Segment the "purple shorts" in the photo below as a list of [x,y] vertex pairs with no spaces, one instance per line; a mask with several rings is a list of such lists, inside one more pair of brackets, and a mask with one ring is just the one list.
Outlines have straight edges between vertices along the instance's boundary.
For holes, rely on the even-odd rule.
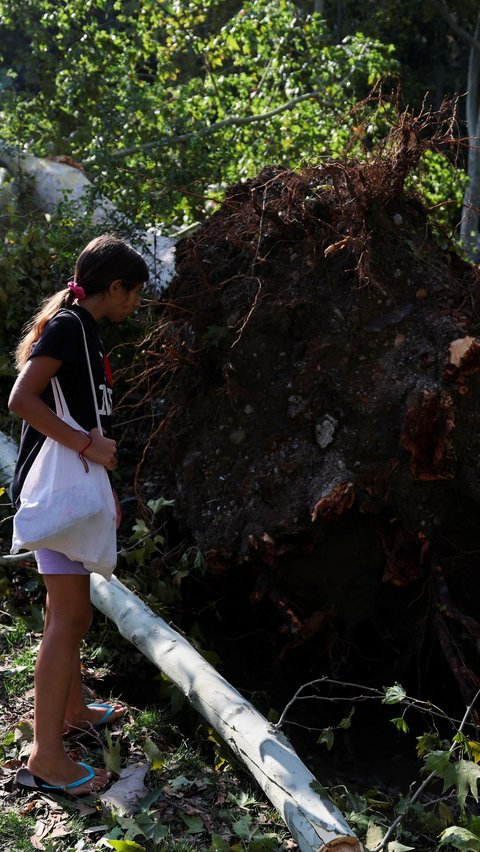
[[89,575],[90,573],[81,562],[71,560],[65,555],[59,552],[45,548],[35,551],[35,557],[40,574],[69,574]]

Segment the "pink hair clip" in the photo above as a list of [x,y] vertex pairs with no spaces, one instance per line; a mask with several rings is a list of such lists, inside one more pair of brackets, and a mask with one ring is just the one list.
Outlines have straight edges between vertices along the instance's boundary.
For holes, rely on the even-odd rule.
[[72,280],[68,282],[67,286],[70,291],[73,292],[77,300],[81,300],[87,296],[83,287]]

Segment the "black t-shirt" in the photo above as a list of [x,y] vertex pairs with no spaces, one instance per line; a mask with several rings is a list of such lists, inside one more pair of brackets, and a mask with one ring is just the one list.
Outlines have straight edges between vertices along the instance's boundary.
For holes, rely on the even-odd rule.
[[[63,361],[56,375],[59,382],[71,415],[86,432],[97,426],[97,422],[82,332],[79,321],[72,313],[80,318],[85,332],[101,423],[106,436],[111,438],[112,386],[112,377],[103,344],[99,337],[96,321],[86,309],[78,306],[58,311],[47,324],[41,336],[32,349],[30,357],[47,356]],[[18,505],[21,489],[26,476],[46,437],[24,421],[22,431],[19,451],[12,488],[13,502]],[[41,397],[54,412],[55,406],[50,382]]]

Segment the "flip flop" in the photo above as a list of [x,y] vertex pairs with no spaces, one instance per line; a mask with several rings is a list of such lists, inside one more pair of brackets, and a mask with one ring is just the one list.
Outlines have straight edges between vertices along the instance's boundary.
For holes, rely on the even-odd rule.
[[[83,767],[87,770],[87,774],[83,777],[73,782],[63,785],[50,785],[38,776],[31,773],[28,769],[24,768],[17,771],[16,778],[16,783],[23,788],[48,793],[52,792],[61,795],[69,795],[71,791],[86,783],[94,778],[96,774],[94,769],[86,763],[78,762],[78,765]],[[104,787],[100,790],[79,794],[78,797],[91,795],[95,793],[99,794],[104,791]]]
[[[109,719],[114,712],[118,712],[115,707],[111,704],[107,702],[95,702],[87,705],[88,708],[105,708],[106,711],[102,717],[96,723],[91,725],[96,729],[99,729],[107,725]],[[113,721],[119,721],[121,717]]]

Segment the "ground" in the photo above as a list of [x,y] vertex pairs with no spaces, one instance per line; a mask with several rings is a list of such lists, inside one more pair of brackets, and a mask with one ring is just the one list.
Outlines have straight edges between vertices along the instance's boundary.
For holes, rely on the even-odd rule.
[[[95,765],[107,765],[114,773],[114,785],[120,772],[136,769],[138,777],[126,792],[116,794],[116,806],[90,799],[72,800],[21,790],[15,784],[16,770],[27,760],[32,739],[33,699],[32,681],[34,660],[41,635],[38,631],[38,613],[32,603],[37,597],[28,571],[20,570],[15,578],[15,623],[9,616],[12,593],[1,616],[3,643],[0,671],[2,678],[0,737],[0,837],[2,851],[17,852],[34,848],[54,852],[81,849],[111,848],[106,838],[118,843],[125,852],[192,852],[209,849],[213,852],[272,852],[297,848],[279,816],[241,767],[229,764],[227,753],[198,718],[190,736],[182,734],[165,701],[160,701],[153,671],[138,659],[136,669],[150,678],[150,698],[157,698],[149,707],[140,698],[140,706],[132,699],[139,682],[132,686],[126,720],[105,732],[80,733],[65,739],[65,746],[74,758]],[[98,663],[101,639],[105,640],[105,625],[99,623],[94,630],[90,644],[84,647],[84,683],[89,699],[107,698],[113,672]],[[127,801],[133,786],[136,801],[132,808]],[[127,840],[138,846],[122,846]],[[118,637],[114,643],[119,651]]]

